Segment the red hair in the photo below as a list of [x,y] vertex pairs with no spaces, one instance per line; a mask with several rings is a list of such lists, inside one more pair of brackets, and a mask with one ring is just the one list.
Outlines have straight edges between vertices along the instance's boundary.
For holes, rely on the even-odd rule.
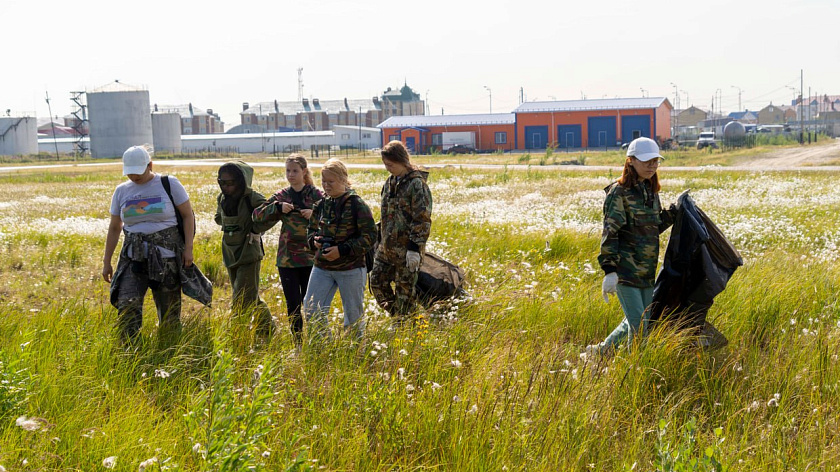
[[[631,164],[631,160],[634,157],[628,156],[626,159],[621,177],[618,180],[618,184],[626,188],[630,188],[636,185],[641,181],[638,174]],[[654,193],[658,193],[660,191],[661,187],[658,176],[658,172],[657,170],[650,179],[651,187]]]

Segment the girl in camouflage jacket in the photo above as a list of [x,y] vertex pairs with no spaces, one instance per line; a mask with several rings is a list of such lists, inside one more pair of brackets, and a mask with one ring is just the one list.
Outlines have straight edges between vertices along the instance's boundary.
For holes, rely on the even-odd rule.
[[602,295],[607,302],[610,293],[615,293],[619,299],[625,318],[604,341],[586,348],[587,354],[605,354],[626,340],[628,344],[632,343],[635,334],[644,332],[650,313],[648,308],[652,300],[659,250],[659,235],[673,224],[676,211],[673,205],[667,210],[662,209],[659,197],[660,184],[657,171],[661,157],[657,143],[649,138],[639,138],[630,143],[622,175],[618,180],[605,189],[607,194],[604,205],[604,224],[598,261],[605,275],[602,285]]
[[308,282],[314,262],[314,251],[309,247],[307,239],[307,227],[315,204],[323,199],[323,193],[315,186],[305,157],[301,154],[290,154],[285,163],[286,177],[290,186],[276,193],[254,211],[253,216],[254,222],[278,221],[282,222],[278,244],[276,261],[287,307],[290,326],[295,342],[299,346],[302,340],[303,319],[301,313],[301,304],[308,287]]
[[329,159],[323,166],[321,174],[322,184],[326,197],[317,204],[309,221],[308,236],[310,247],[317,250],[304,302],[304,312],[313,335],[323,337],[329,336],[327,317],[335,292],[339,290],[344,310],[343,328],[353,331],[356,338],[361,338],[365,327],[363,303],[366,274],[365,253],[372,248],[376,234],[376,227],[370,208],[351,188],[346,167],[337,159]]
[[261,261],[264,256],[262,233],[271,228],[276,222],[255,222],[251,219],[253,210],[265,201],[265,197],[251,188],[254,169],[242,161],[233,161],[222,165],[218,172],[218,182],[221,192],[217,198],[217,209],[215,215],[215,221],[223,230],[222,245],[223,261],[228,271],[232,289],[232,311],[236,315],[253,311],[253,323],[259,335],[270,334],[273,328],[272,318],[268,305],[259,297],[259,278]]
[[416,307],[415,285],[431,227],[432,199],[426,180],[428,173],[421,171],[411,164],[408,151],[400,141],[391,141],[381,151],[382,162],[390,174],[381,191],[381,239],[377,249],[371,274],[370,287],[379,305],[399,322],[411,315]]

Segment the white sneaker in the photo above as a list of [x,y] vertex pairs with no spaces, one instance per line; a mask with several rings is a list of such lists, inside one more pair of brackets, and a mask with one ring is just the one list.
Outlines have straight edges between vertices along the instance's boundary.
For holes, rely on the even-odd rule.
[[601,356],[602,352],[600,344],[593,344],[585,347],[584,351],[580,357],[584,359],[595,358]]

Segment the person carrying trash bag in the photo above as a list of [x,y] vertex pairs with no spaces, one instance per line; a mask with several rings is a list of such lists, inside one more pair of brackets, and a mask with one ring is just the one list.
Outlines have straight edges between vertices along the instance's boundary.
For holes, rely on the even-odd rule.
[[[176,339],[181,329],[181,292],[209,307],[212,297],[212,286],[193,262],[193,242],[195,231],[195,219],[187,192],[176,177],[155,174],[148,145],[129,147],[123,155],[123,175],[129,179],[117,186],[111,199],[109,228],[107,233],[102,272],[103,279],[110,284],[110,302],[118,311],[117,331],[124,344],[137,340],[142,325],[143,303],[147,291],[151,289],[157,311],[160,337],[164,339]],[[125,236],[115,272],[111,263],[121,231]]]
[[259,278],[261,261],[264,256],[262,233],[271,228],[277,221],[255,222],[251,218],[254,210],[266,201],[265,197],[251,188],[253,177],[253,168],[243,161],[232,161],[221,166],[218,171],[218,182],[221,192],[217,198],[217,208],[214,219],[223,232],[222,241],[222,250],[223,260],[228,272],[232,289],[231,308],[234,317],[253,311],[252,323],[258,336],[265,336],[272,334],[274,328],[269,306],[259,297]]
[[660,187],[658,170],[662,157],[655,141],[643,137],[633,140],[629,145],[622,174],[618,180],[605,188],[604,223],[598,261],[605,274],[602,284],[602,295],[606,303],[610,294],[616,294],[623,310],[625,317],[603,342],[587,346],[584,351],[588,355],[600,355],[609,353],[623,342],[632,343],[636,334],[644,335],[653,294],[653,289],[659,252],[659,235],[672,225],[677,211],[675,204],[666,210],[662,209],[659,195]]
[[686,191],[678,197],[678,210],[665,252],[662,269],[656,279],[650,311],[650,323],[667,322],[679,329],[688,331],[695,335],[698,346],[707,349],[715,349],[727,345],[729,341],[706,320],[706,316],[716,296],[723,291],[736,269],[744,263],[739,252],[700,208]]
[[421,170],[411,164],[408,151],[401,141],[391,141],[381,149],[381,159],[389,175],[381,190],[380,241],[375,255],[370,281],[370,288],[379,306],[389,314],[397,324],[412,316],[417,304],[416,284],[431,227],[432,197],[426,181],[428,173]]

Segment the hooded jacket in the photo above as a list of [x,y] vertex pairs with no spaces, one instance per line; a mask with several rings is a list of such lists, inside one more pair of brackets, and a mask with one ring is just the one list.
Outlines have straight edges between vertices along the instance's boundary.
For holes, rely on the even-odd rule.
[[427,182],[428,172],[412,169],[405,175],[401,177],[390,175],[384,184],[381,191],[381,220],[380,241],[376,257],[391,262],[405,260],[406,251],[425,252],[425,246],[431,231],[432,198]]
[[651,322],[668,318],[687,328],[700,328],[704,327],[707,311],[712,305],[714,297],[723,291],[736,269],[744,263],[740,254],[702,210],[698,208],[688,193],[680,196],[674,225],[667,246],[662,269],[657,277],[651,307]]
[[233,161],[223,165],[223,171],[232,173],[238,180],[238,185],[244,185],[244,191],[239,199],[235,215],[227,215],[225,211],[227,197],[221,192],[217,198],[217,208],[215,216],[215,223],[220,225],[223,232],[222,245],[223,260],[226,267],[230,268],[253,263],[262,259],[264,255],[261,234],[272,227],[277,221],[269,221],[254,223],[252,219],[253,210],[266,201],[265,197],[251,188],[253,177],[253,168],[242,161]]
[[[298,193],[291,187],[284,188],[275,194],[253,212],[253,219],[256,223],[275,222],[280,221],[282,224],[279,237],[276,261],[276,266],[281,268],[308,267],[314,266],[314,252],[309,246],[307,239],[307,229],[309,221],[301,215],[300,209],[313,209],[315,204],[323,198],[323,193],[313,185],[306,184]],[[283,213],[279,203],[288,203],[295,206],[295,210],[288,213]]]

